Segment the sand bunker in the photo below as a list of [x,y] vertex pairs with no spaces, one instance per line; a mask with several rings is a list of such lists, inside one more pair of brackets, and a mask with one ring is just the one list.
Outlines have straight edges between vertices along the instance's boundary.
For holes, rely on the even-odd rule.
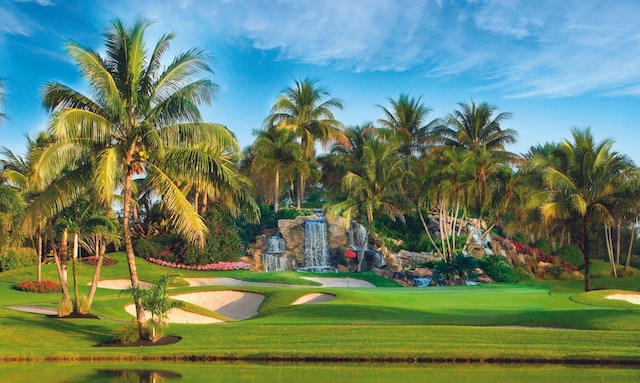
[[640,305],[640,294],[620,293],[615,293],[617,294],[612,294],[605,296],[606,299],[617,300],[621,300],[626,301],[633,304]]
[[[203,324],[218,323],[222,322],[221,320],[214,318],[194,313],[184,310],[178,308],[174,308],[170,310],[169,309],[167,322],[171,323],[194,324]],[[132,304],[125,306],[125,310],[134,317],[136,314],[135,309],[135,305]],[[145,312],[147,320],[151,319],[151,312]]]
[[295,301],[291,305],[310,304],[316,304],[330,301],[336,298],[336,296],[331,294],[321,293],[313,293],[302,296]]
[[[131,287],[131,283],[129,279],[113,279],[109,280],[102,280],[98,281],[98,287],[103,288],[110,289],[125,290]],[[139,284],[141,288],[147,288],[151,285],[148,282],[140,281]]]
[[58,315],[58,310],[54,308],[47,307],[41,306],[6,306],[6,308],[18,311],[32,313],[48,315]]
[[369,288],[373,288],[376,286],[371,283],[363,280],[351,278],[341,278],[319,277],[301,277],[304,279],[310,280],[316,282],[321,283],[323,287],[354,287]]

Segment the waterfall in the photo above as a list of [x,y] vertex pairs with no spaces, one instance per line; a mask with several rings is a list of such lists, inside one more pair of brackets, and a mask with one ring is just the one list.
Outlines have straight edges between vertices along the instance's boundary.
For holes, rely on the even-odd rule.
[[274,236],[267,237],[266,241],[267,247],[265,254],[263,256],[263,265],[264,271],[279,271],[286,270],[285,260],[284,257],[280,257],[279,254],[282,254],[285,250],[285,242],[283,237],[279,233]]
[[281,258],[274,254],[266,253],[263,256],[263,265],[264,271],[268,272],[273,271],[278,271],[285,270],[284,266],[281,261]]
[[367,243],[367,237],[366,239],[367,233],[366,228],[362,225],[356,222],[352,222],[350,226],[349,235],[349,244],[351,248],[355,251],[361,251],[365,247],[366,249]]
[[327,227],[324,218],[306,220],[305,224],[304,257],[305,266],[298,269],[298,271],[311,272],[338,272],[335,267],[330,266],[329,259],[330,255],[329,250],[329,241]]
[[429,286],[432,280],[432,277],[416,277],[412,278],[414,279],[416,286],[417,287],[425,287]]
[[267,248],[266,253],[271,254],[279,254],[284,252],[285,250],[285,245],[284,238],[280,235],[278,233],[278,235],[267,237]]

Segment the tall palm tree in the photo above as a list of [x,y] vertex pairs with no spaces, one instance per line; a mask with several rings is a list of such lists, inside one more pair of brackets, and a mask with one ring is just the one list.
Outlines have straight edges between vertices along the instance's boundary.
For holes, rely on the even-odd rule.
[[[132,287],[139,288],[139,280],[133,250],[130,224],[133,179],[135,175],[147,175],[149,184],[158,191],[173,227],[192,242],[201,242],[207,229],[202,219],[174,181],[176,174],[189,175],[198,178],[220,179],[228,176],[196,148],[200,142],[218,142],[222,146],[238,146],[234,136],[227,128],[217,124],[203,123],[197,106],[211,101],[218,87],[205,76],[211,73],[206,53],[200,49],[192,49],[179,54],[163,68],[164,56],[175,35],[171,33],[162,35],[152,50],[147,50],[144,36],[149,23],[141,20],[128,27],[116,19],[105,36],[106,51],[104,55],[74,43],[67,43],[67,51],[89,84],[90,97],[58,82],[46,83],[43,92],[44,104],[52,114],[48,129],[57,140],[42,156],[37,168],[37,179],[44,183],[57,178],[56,194],[31,204],[32,208],[51,213],[59,210],[85,192],[88,184],[93,187],[100,202],[110,207],[116,190],[121,190],[123,195],[123,217],[124,239]],[[141,336],[145,336],[145,317],[140,299],[135,299],[138,325]],[[60,178],[60,169],[66,167],[69,172]]]
[[[336,120],[333,114],[334,109],[342,110],[343,106],[342,100],[332,97],[328,91],[321,87],[317,86],[317,81],[306,78],[302,80],[296,80],[294,86],[287,88],[277,99],[269,115],[265,120],[265,125],[267,129],[275,127],[292,131],[301,139],[300,144],[304,158],[309,161],[314,157],[314,146],[317,139],[324,145],[332,142],[340,142],[348,146],[348,142],[343,132],[343,125]],[[304,186],[305,176],[301,171],[299,178],[297,201],[297,207],[300,208],[304,193]]]
[[6,118],[6,114],[4,113],[2,108],[4,104],[5,96],[5,89],[4,80],[3,82],[1,78],[0,81],[0,127]]
[[426,144],[430,136],[432,130],[440,120],[436,119],[428,123],[425,123],[428,115],[432,110],[424,105],[421,101],[421,97],[416,98],[411,97],[407,94],[400,94],[397,100],[390,98],[388,100],[391,106],[390,110],[380,105],[376,105],[383,111],[385,118],[379,119],[378,122],[382,127],[388,129],[399,138],[402,143],[399,152],[404,155],[421,154],[426,151]]
[[[362,150],[362,158],[358,161],[359,165],[347,172],[343,179],[342,185],[346,193],[346,199],[327,206],[327,213],[329,217],[335,217],[342,216],[348,225],[355,218],[370,232],[375,217],[382,215],[391,217],[393,220],[398,219],[404,220],[403,208],[406,202],[404,183],[409,174],[404,165],[405,159],[397,155],[398,146],[394,144],[386,142],[372,135],[365,140]],[[356,271],[360,271],[366,246],[362,246]],[[365,233],[365,238],[369,235]]]
[[467,150],[477,150],[481,148],[503,154],[506,160],[516,161],[517,156],[505,150],[505,145],[515,143],[517,138],[517,132],[512,129],[501,129],[501,123],[511,118],[511,114],[506,111],[495,116],[496,108],[486,103],[481,103],[477,105],[472,100],[470,104],[458,103],[460,109],[455,111],[445,119],[445,124],[434,129],[434,137],[444,145],[461,147]]
[[269,174],[273,177],[273,199],[274,213],[277,215],[279,207],[280,185],[280,178],[281,172],[290,173],[299,168],[304,164],[301,147],[295,142],[295,135],[292,131],[272,128],[273,129],[254,131],[254,133],[257,137],[252,147],[253,159],[252,166],[255,171],[260,171]]
[[535,153],[531,163],[541,172],[546,188],[537,194],[531,201],[538,206],[544,222],[571,219],[580,223],[578,230],[582,241],[582,250],[584,257],[584,291],[590,291],[590,254],[589,233],[593,224],[598,223],[609,224],[613,223],[612,210],[622,196],[621,188],[638,170],[627,156],[611,151],[613,140],[606,140],[596,143],[590,129],[580,130],[575,128],[571,130],[573,142],[565,140],[554,154],[555,159]]

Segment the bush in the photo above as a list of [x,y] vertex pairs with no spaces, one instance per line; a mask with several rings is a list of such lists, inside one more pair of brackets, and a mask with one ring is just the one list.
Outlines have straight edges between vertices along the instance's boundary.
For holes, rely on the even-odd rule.
[[139,332],[136,324],[129,324],[128,325],[124,325],[116,329],[115,332],[114,340],[119,343],[125,345],[131,344],[137,342],[139,339]]
[[16,283],[15,288],[20,291],[40,293],[57,293],[61,292],[61,287],[58,283],[51,281],[45,281],[38,282],[32,281],[27,281]]
[[298,210],[297,208],[292,208],[284,207],[286,208],[279,209],[278,212],[278,219],[294,219],[299,216],[308,216],[313,215],[313,211],[306,209],[302,209]]
[[434,265],[434,278],[438,279],[442,279],[446,281],[454,281],[458,279],[461,281],[474,280],[477,276],[476,272],[477,264],[475,258],[459,253],[454,259],[449,262],[439,261]]
[[485,255],[478,263],[480,268],[490,277],[496,282],[507,283],[518,283],[519,280],[515,270],[509,265],[505,258],[495,254],[491,254],[489,255]]
[[73,312],[73,305],[71,300],[67,298],[60,301],[59,301],[57,306],[58,308],[58,316],[61,317],[65,317],[69,315]]
[[37,263],[37,254],[33,249],[29,248],[18,248],[16,249],[8,249],[5,253],[0,256],[0,271],[6,271],[14,269],[21,268],[34,265]]
[[576,268],[580,268],[584,266],[584,255],[577,246],[573,245],[565,245],[558,249],[554,255],[564,260]]
[[536,240],[533,245],[534,248],[536,248],[541,251],[548,254],[552,254],[553,250],[551,242],[547,239],[546,238],[543,238]]
[[158,254],[163,250],[164,246],[159,243],[155,238],[150,237],[137,240],[134,244],[134,251],[136,255],[145,259],[152,258],[157,258]]

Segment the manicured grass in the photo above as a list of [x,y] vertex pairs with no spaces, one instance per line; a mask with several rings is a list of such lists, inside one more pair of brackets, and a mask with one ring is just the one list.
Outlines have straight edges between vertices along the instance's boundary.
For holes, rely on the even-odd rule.
[[[54,307],[61,294],[39,294],[16,291],[13,287],[16,282],[34,278],[34,268],[0,273],[0,357],[41,359],[46,358],[79,359],[83,358],[184,357],[294,360],[365,360],[528,361],[560,361],[640,363],[640,308],[625,302],[605,300],[606,291],[582,292],[582,281],[549,281],[520,285],[493,285],[419,288],[379,287],[374,289],[314,287],[295,272],[255,273],[246,271],[204,272],[169,269],[137,259],[142,280],[152,280],[165,273],[178,274],[182,277],[203,277],[222,276],[262,282],[273,282],[304,285],[300,287],[240,286],[232,289],[262,293],[265,298],[257,316],[244,321],[210,325],[171,324],[165,333],[182,337],[177,344],[159,347],[127,348],[103,348],[94,346],[112,339],[118,327],[132,324],[132,317],[122,309],[132,299],[118,290],[98,289],[92,312],[105,319],[52,319],[42,315],[18,312],[3,307],[9,305],[41,305]],[[322,304],[290,306],[295,299],[314,291],[335,294],[336,299]],[[640,289],[640,278],[593,280],[610,289],[633,291]],[[123,253],[112,255],[120,261],[117,265],[105,267],[101,279],[128,278],[128,273]],[[87,294],[93,266],[79,265],[79,277],[82,294]],[[181,284],[172,293],[231,289],[227,287],[185,287]],[[348,277],[365,279],[379,286],[387,284],[372,273],[357,273]],[[53,265],[45,265],[45,278],[56,280]],[[204,314],[221,317],[204,309],[189,306],[185,308]]]

